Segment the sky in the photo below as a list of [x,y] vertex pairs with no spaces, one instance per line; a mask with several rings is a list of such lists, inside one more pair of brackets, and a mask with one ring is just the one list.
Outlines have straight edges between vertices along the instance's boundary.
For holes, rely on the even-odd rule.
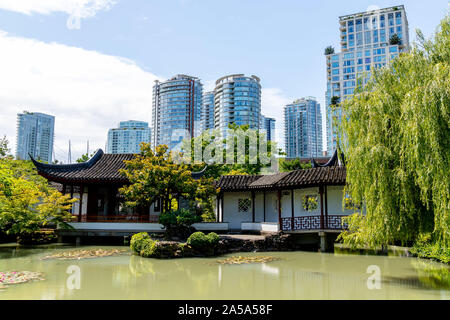
[[322,106],[323,125],[325,130],[325,100],[326,80],[324,48],[331,44],[340,52],[338,16],[365,11],[369,8],[383,8],[402,4],[406,7],[411,39],[415,40],[415,30],[420,28],[427,37],[432,36],[441,19],[448,13],[449,4],[448,0],[405,0],[401,1],[377,0],[306,0],[96,0],[0,0],[0,136],[7,135],[13,154],[15,150],[17,113],[25,110],[55,115],[55,158],[67,163],[69,139],[72,147],[72,160],[86,152],[87,139],[91,150],[105,147],[108,129],[118,126],[119,121],[134,119],[151,122],[152,89],[154,81],[167,79],[177,74],[185,74],[200,77],[206,91],[213,89],[215,80],[225,75],[239,73],[260,76],[262,88],[262,114],[276,118],[276,139],[283,145],[283,107],[295,99],[308,96],[316,97]]

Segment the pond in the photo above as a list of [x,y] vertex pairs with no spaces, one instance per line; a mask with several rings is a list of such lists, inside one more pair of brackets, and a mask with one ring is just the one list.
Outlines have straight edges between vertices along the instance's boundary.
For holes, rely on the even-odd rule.
[[[41,274],[40,279],[23,283],[0,286],[0,299],[450,299],[450,266],[434,262],[415,258],[306,252],[241,253],[215,258],[189,258],[169,260],[150,259],[132,255],[126,247],[106,246],[91,246],[73,247],[57,245],[25,248],[14,245],[0,245],[0,274],[15,271],[27,271]],[[48,257],[55,254],[71,258],[74,250],[115,250],[116,255],[95,258],[79,259],[60,259]],[[233,256],[252,257],[271,257],[264,263],[222,264],[217,261]]]

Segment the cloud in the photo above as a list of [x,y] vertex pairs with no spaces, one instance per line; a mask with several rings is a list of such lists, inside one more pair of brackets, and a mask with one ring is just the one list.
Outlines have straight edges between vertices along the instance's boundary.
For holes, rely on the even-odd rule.
[[81,23],[80,24],[81,19],[94,17],[98,11],[108,10],[117,2],[114,0],[0,0],[0,9],[12,11],[28,15],[35,13],[48,15],[53,12],[61,12],[66,13],[70,16],[67,21],[67,27],[70,29],[80,29]]
[[292,102],[294,100],[291,98],[286,96],[282,90],[278,88],[262,88],[262,95],[261,99],[262,109],[261,114],[267,117],[272,117],[276,119],[275,132],[275,138],[278,143],[278,146],[284,149],[284,106]]
[[97,52],[55,43],[47,43],[35,40],[11,36],[0,30],[0,48],[2,55],[0,62],[0,87],[2,91],[0,98],[0,136],[6,134],[10,142],[11,149],[15,151],[16,118],[18,113],[24,110],[47,113],[56,116],[55,131],[55,153],[58,159],[67,162],[68,139],[72,141],[73,159],[85,152],[87,139],[90,143],[90,149],[104,148],[108,129],[117,125],[119,121],[132,119],[150,121],[152,100],[152,88],[154,80],[162,80],[154,75],[143,70],[132,61],[120,57],[105,55]]

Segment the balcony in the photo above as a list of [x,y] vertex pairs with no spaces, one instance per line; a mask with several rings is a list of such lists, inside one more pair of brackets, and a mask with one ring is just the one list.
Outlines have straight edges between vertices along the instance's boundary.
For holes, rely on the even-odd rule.
[[303,216],[297,217],[281,218],[281,230],[286,231],[300,231],[323,230],[343,230],[348,229],[348,226],[342,222],[342,218],[346,216],[339,215],[335,215],[323,216],[317,215],[315,216]]

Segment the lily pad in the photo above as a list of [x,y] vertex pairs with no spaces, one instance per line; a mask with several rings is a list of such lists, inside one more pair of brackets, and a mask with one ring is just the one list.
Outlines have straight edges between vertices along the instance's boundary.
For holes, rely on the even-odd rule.
[[261,263],[265,263],[280,260],[279,258],[270,256],[250,256],[246,257],[238,256],[234,256],[221,260],[217,260],[218,263],[223,264],[242,264]]
[[52,254],[41,258],[41,260],[53,259],[66,260],[73,260],[86,259],[104,257],[115,256],[124,254],[129,251],[125,249],[82,249],[80,250],[75,250],[63,251]]
[[45,280],[44,278],[44,274],[39,272],[23,271],[9,271],[7,272],[0,272],[0,289],[4,289],[7,288],[7,285],[19,284],[28,282],[33,281],[41,281]]

